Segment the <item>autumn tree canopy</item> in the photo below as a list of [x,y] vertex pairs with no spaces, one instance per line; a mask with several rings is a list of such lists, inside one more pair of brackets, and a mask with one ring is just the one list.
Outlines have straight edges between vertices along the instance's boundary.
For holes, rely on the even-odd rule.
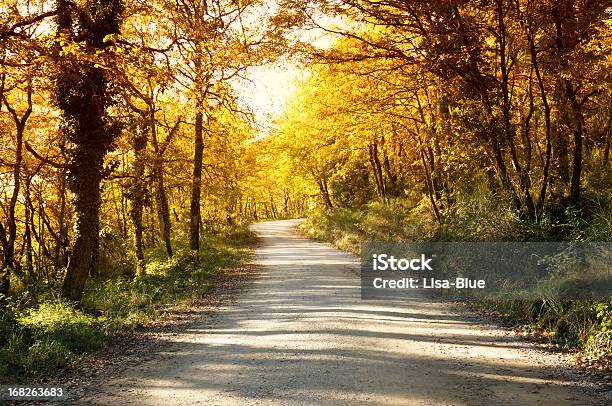
[[[587,221],[594,206],[608,204],[612,126],[612,2],[605,0],[375,1],[347,0],[184,0],[5,0],[0,8],[0,90],[1,202],[0,240],[2,255],[0,293],[6,295],[18,286],[49,285],[78,302],[89,277],[100,277],[119,267],[126,278],[147,276],[148,251],[161,246],[169,259],[184,242],[197,254],[202,233],[213,233],[232,224],[262,219],[301,216],[316,205],[328,210],[399,201],[440,226],[466,208],[462,204],[478,186],[528,224],[570,224],[572,211]],[[262,130],[257,112],[241,99],[241,90],[252,78],[253,68],[288,62],[302,73],[296,83],[297,92],[286,96],[282,111],[270,119],[271,129]]]
[[[583,208],[586,200],[600,199],[602,190],[609,190],[611,119],[611,3],[607,1],[570,2],[566,1],[413,1],[391,2],[325,0],[308,2],[287,1],[275,21],[306,30],[322,30],[338,38],[329,48],[295,41],[299,54],[318,64],[280,121],[278,133],[293,164],[302,168],[321,195],[321,201],[329,207],[364,203],[374,198],[381,199],[425,196],[438,223],[451,214],[460,190],[484,175],[490,190],[509,202],[520,217],[535,222],[552,221],[551,214],[566,207]],[[323,18],[322,12],[337,19]]]

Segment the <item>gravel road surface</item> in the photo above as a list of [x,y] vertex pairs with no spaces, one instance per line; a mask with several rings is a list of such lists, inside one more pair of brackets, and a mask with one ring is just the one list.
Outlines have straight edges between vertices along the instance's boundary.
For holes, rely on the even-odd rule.
[[257,223],[252,229],[262,238],[255,258],[260,274],[233,304],[220,309],[214,318],[204,318],[186,331],[168,337],[161,349],[147,360],[99,383],[93,392],[85,394],[77,403],[113,405],[326,405],[334,404],[361,405],[593,405],[602,403],[561,367],[557,356],[543,353],[532,345],[453,306],[427,299],[417,294],[409,301],[361,301],[359,287],[358,262],[354,257],[303,237],[294,231],[296,220]]

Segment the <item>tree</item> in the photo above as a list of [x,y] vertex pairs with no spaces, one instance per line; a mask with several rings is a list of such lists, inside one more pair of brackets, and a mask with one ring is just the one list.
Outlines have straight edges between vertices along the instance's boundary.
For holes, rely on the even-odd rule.
[[17,234],[17,229],[16,208],[21,189],[21,176],[23,158],[24,134],[27,122],[32,112],[32,86],[31,79],[29,79],[25,90],[27,102],[25,111],[20,115],[9,101],[5,92],[5,77],[2,77],[1,89],[2,101],[7,109],[10,113],[14,123],[16,132],[15,143],[15,150],[13,168],[12,172],[13,176],[12,192],[7,210],[8,217],[6,228],[0,221],[0,241],[2,246],[3,258],[2,264],[3,272],[0,281],[0,294],[8,295],[10,286],[10,279],[11,271],[20,271],[20,264],[15,258],[15,245]]
[[205,127],[213,116],[213,111],[219,111],[218,105],[231,109],[235,106],[234,96],[228,81],[239,76],[245,69],[260,58],[257,48],[261,48],[260,40],[252,37],[257,34],[258,27],[246,28],[243,22],[243,16],[258,2],[253,0],[240,2],[221,0],[190,0],[176,5],[169,5],[177,32],[178,43],[182,62],[177,75],[186,88],[193,104],[194,131],[193,136],[193,165],[190,204],[190,248],[198,252],[200,242],[202,178],[205,145],[204,141]]
[[112,42],[112,35],[119,35],[123,5],[122,0],[88,0],[81,7],[65,0],[58,0],[56,4],[58,45],[56,54],[58,69],[56,80],[58,105],[63,115],[63,131],[71,143],[69,170],[70,187],[73,194],[74,225],[70,257],[62,289],[62,296],[80,302],[88,275],[95,272],[99,253],[99,245],[101,193],[100,186],[104,173],[104,159],[120,130],[110,117],[108,109],[114,104],[111,82],[107,72],[96,62],[96,58],[102,57]]

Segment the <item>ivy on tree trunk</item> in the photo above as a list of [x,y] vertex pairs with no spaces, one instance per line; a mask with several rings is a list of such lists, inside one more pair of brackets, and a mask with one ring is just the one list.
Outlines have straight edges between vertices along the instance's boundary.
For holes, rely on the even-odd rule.
[[[100,184],[102,180],[104,159],[119,131],[108,115],[107,110],[114,102],[105,70],[97,63],[92,62],[90,57],[103,51],[111,44],[108,36],[119,33],[123,4],[121,0],[89,0],[79,7],[65,0],[56,0],[58,44],[57,48],[58,68],[56,79],[56,99],[63,116],[62,131],[72,145],[69,151],[69,185],[73,195],[74,224],[70,256],[62,289],[62,296],[74,301],[80,301],[88,276],[95,272],[99,253],[99,217],[101,198]],[[79,44],[79,51],[68,54],[62,50],[69,44]]]

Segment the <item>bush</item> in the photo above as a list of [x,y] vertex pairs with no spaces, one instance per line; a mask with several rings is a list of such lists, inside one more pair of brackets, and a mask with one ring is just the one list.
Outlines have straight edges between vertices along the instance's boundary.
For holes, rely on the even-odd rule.
[[440,239],[448,241],[501,241],[524,240],[528,233],[529,225],[520,219],[516,212],[511,206],[509,196],[499,191],[493,192],[484,178],[477,178],[468,184],[460,186],[455,199],[455,204],[444,213],[444,226],[441,230]]
[[248,225],[244,224],[237,224],[235,225],[226,225],[221,228],[220,232],[223,237],[224,243],[230,244],[236,246],[243,246],[251,244],[255,242],[255,235],[249,230]]
[[300,229],[310,237],[316,240],[330,242],[339,248],[350,252],[359,253],[361,243],[365,238],[357,226],[360,216],[359,211],[352,209],[339,209],[332,211],[321,209],[312,210],[305,222],[300,225]]
[[598,200],[593,203],[591,221],[586,224],[583,234],[583,239],[586,241],[612,241],[612,198],[608,201],[602,200]]

